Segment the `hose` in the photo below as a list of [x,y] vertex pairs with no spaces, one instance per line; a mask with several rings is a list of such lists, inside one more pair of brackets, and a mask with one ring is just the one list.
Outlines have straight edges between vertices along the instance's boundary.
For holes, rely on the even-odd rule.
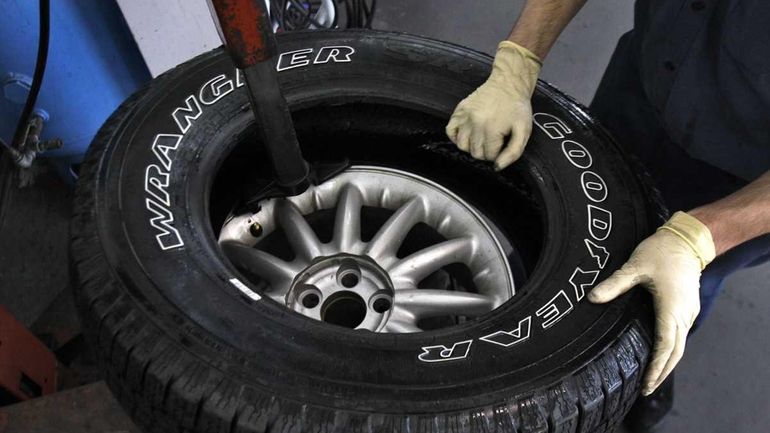
[[35,68],[31,87],[23,110],[18,122],[11,145],[17,150],[21,150],[24,144],[23,142],[26,138],[26,131],[34,108],[36,104],[46,68],[49,44],[50,28],[50,0],[39,0],[40,10],[39,15],[40,21],[38,49]]

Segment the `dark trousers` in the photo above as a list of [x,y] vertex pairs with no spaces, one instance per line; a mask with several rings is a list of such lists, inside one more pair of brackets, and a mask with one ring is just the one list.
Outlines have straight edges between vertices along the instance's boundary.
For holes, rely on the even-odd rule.
[[[747,182],[707,163],[690,157],[684,150],[670,139],[666,131],[662,114],[648,100],[639,75],[637,42],[632,31],[624,35],[619,42],[590,107],[592,112],[627,150],[641,160],[652,176],[670,211],[686,211],[721,198],[743,187]],[[701,311],[696,323],[696,328],[709,313],[726,277],[737,270],[770,260],[770,235],[765,235],[740,245],[721,255],[705,268],[701,278]]]

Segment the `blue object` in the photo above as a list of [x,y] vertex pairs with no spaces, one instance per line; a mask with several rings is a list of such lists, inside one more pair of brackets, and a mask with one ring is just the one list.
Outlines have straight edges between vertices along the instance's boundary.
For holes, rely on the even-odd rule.
[[32,78],[24,74],[9,72],[3,79],[3,94],[5,98],[11,102],[21,105],[24,105],[31,88]]
[[[99,128],[120,103],[151,77],[118,7],[114,0],[53,0],[51,4],[51,28],[48,61],[45,76],[36,107],[50,116],[43,129],[42,139],[62,138],[64,147],[42,155],[48,157],[68,180],[74,181],[76,177],[72,167],[81,161],[91,141]],[[0,135],[7,143],[11,140],[34,72],[39,32],[38,2],[33,0],[0,0],[0,79],[3,87],[0,99]]]

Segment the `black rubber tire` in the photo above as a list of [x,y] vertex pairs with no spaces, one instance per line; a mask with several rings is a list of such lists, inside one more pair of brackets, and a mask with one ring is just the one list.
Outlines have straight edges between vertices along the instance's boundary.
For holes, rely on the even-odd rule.
[[523,159],[500,173],[445,144],[442,129],[455,104],[483,81],[489,72],[490,57],[460,47],[413,36],[377,32],[335,31],[279,35],[281,78],[306,157],[312,160],[342,157],[406,169],[438,181],[473,203],[524,251],[536,252],[522,258],[529,277],[512,300],[483,317],[441,330],[412,334],[372,334],[331,326],[302,317],[271,301],[248,299],[229,282],[233,277],[258,290],[227,261],[216,244],[215,232],[232,197],[225,186],[270,172],[256,146],[253,119],[231,63],[221,49],[206,53],[153,80],[148,87],[127,100],[100,130],[82,167],[71,230],[72,271],[81,315],[111,388],[133,418],[151,432],[292,432],[296,431],[375,432],[612,432],[637,396],[640,378],[650,353],[651,309],[649,298],[639,289],[605,307],[587,303],[583,293],[622,264],[634,246],[657,226],[664,211],[639,172],[581,106],[542,82],[533,97],[536,125]]

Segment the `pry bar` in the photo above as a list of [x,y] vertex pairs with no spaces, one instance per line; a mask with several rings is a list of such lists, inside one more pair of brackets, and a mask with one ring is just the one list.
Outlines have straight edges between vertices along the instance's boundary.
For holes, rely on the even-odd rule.
[[264,0],[209,0],[210,9],[215,16],[220,34],[228,52],[236,66],[241,69],[248,92],[250,103],[258,126],[260,137],[264,144],[275,174],[274,191],[286,196],[293,196],[304,192],[310,184],[310,168],[303,158],[287,103],[280,89],[274,58],[277,51],[276,42]]

